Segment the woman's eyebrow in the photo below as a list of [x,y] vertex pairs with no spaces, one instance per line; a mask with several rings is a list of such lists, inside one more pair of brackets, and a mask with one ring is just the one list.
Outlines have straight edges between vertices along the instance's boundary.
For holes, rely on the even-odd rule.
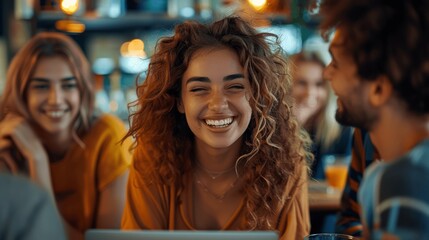
[[[196,76],[197,77],[192,77],[187,80],[186,83],[187,84],[189,84],[191,82],[210,82],[210,79],[208,77],[204,77]],[[239,78],[244,78],[244,74],[238,73],[237,74],[233,74],[225,76],[223,79],[225,81],[230,81]]]
[[72,76],[68,77],[66,77],[61,79],[61,81],[75,81],[76,79],[76,77]]
[[228,81],[233,80],[239,78],[244,78],[244,75],[240,73],[236,73],[238,74],[233,74],[226,76],[222,79],[224,79],[224,81]]
[[186,82],[186,84],[188,84],[192,82],[210,82],[210,79],[207,77],[193,77],[189,78]]
[[[50,82],[50,79],[48,78],[36,77],[34,77],[30,79],[30,81],[45,82]],[[61,81],[72,81],[76,80],[76,77],[72,76],[69,77],[61,78]]]

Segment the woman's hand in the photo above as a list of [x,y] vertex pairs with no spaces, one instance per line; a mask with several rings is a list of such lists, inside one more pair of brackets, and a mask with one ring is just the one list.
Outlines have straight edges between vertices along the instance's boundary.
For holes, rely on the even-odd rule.
[[[18,166],[8,150],[2,150],[4,149],[0,147],[1,151],[0,149],[0,171],[5,171],[10,172],[14,174],[17,174],[20,170]],[[3,143],[0,139],[0,146],[3,146]],[[4,143],[5,145],[9,145],[9,143]]]
[[13,171],[16,171],[16,166],[19,159],[15,159],[12,164],[9,156],[14,157],[14,154],[10,154],[11,152],[16,151],[27,161],[26,164],[28,167],[28,173],[31,179],[40,184],[50,192],[52,192],[52,187],[50,175],[49,162],[48,156],[40,140],[34,132],[28,122],[21,116],[14,114],[9,114],[0,122],[0,152],[5,155],[4,161],[9,168]]

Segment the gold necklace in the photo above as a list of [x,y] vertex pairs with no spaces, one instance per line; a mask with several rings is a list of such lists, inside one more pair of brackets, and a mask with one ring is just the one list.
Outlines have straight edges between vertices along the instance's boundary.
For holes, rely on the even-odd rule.
[[230,172],[235,169],[235,166],[232,167],[228,169],[221,171],[215,171],[209,170],[204,167],[197,161],[196,160],[196,164],[198,168],[199,168],[209,175],[212,179],[212,180],[216,180],[219,177],[225,174]]
[[218,194],[214,192],[208,188],[207,184],[203,181],[199,179],[196,173],[194,173],[195,179],[197,184],[201,186],[203,189],[203,191],[207,193],[214,198],[219,201],[222,202],[224,199],[236,185],[237,181],[238,181],[238,177],[231,183],[230,184],[227,189],[220,194]]

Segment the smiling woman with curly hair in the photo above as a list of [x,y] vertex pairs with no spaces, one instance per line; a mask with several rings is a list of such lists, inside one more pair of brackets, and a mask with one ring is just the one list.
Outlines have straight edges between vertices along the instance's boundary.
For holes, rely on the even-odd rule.
[[307,136],[301,132],[292,113],[293,103],[288,65],[283,58],[275,35],[258,32],[248,23],[237,17],[229,17],[209,25],[192,22],[186,22],[177,26],[174,35],[160,40],[150,64],[146,80],[137,89],[138,99],[132,107],[135,111],[131,118],[131,126],[128,135],[136,138],[135,158],[128,185],[126,206],[122,222],[122,229],[269,230],[277,230],[282,239],[301,239],[310,232],[307,192],[307,176],[309,153],[307,149],[309,141]]

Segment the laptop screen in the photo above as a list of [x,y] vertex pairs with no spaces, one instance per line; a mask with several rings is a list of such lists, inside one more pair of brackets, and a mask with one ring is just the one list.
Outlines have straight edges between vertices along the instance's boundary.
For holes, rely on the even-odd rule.
[[118,230],[96,229],[91,229],[86,231],[85,236],[85,240],[244,240],[242,239],[251,240],[278,240],[278,234],[273,231],[202,231],[180,230],[171,231],[165,230],[142,230],[124,231]]

